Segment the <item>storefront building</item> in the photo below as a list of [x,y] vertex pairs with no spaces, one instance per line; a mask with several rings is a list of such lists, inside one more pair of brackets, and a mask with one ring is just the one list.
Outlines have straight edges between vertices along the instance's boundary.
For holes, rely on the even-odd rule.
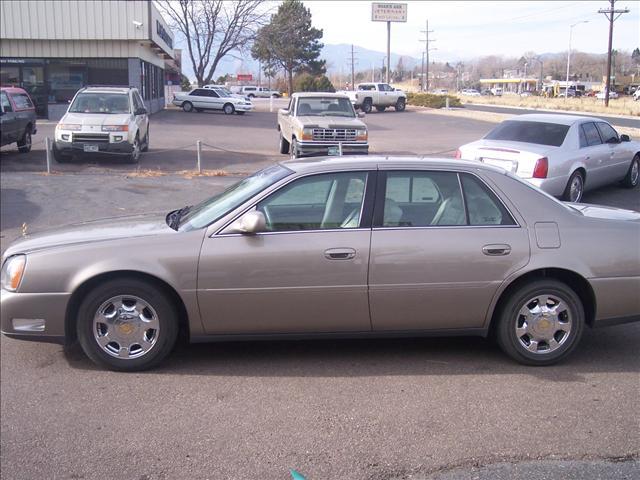
[[174,60],[173,34],[151,0],[55,0],[45,1],[3,0],[0,4],[0,85],[5,86],[19,86],[28,91],[36,104],[37,116],[57,120],[65,113],[69,101],[80,88],[87,85],[130,85],[138,88],[150,113],[156,112],[165,107],[165,62]]

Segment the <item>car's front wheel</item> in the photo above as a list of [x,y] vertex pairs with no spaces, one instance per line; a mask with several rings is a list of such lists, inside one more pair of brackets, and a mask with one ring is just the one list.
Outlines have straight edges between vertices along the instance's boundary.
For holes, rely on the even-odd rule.
[[113,370],[124,371],[138,371],[157,366],[172,350],[178,334],[178,317],[176,309],[161,289],[141,280],[122,278],[105,282],[85,296],[78,310],[76,329],[79,342],[86,355],[97,364]]
[[288,141],[284,138],[282,134],[280,134],[279,141],[279,150],[280,154],[287,154],[289,153],[290,145]]
[[144,143],[141,149],[142,152],[146,152],[149,150],[150,144],[150,127],[148,127],[147,130],[145,137]]
[[401,112],[405,110],[406,106],[406,100],[403,98],[399,98],[396,103],[395,108],[395,109],[397,112]]
[[500,312],[496,331],[498,343],[505,353],[520,363],[537,366],[549,365],[565,359],[576,347],[583,332],[585,320],[584,308],[578,295],[567,285],[556,280],[546,279],[529,282],[511,294]]
[[570,202],[579,202],[582,198],[584,191],[584,178],[583,174],[579,171],[575,171],[571,176],[567,184],[564,192],[562,196],[562,200]]
[[290,147],[290,157],[293,159],[299,158],[300,156],[298,149],[298,146],[297,139],[294,137],[291,142]]
[[53,156],[57,163],[64,163],[69,162],[72,158],[72,156],[67,154],[62,153],[59,149],[56,148],[55,143],[52,148]]
[[639,183],[640,169],[640,155],[636,154],[633,158],[630,166],[625,177],[622,182],[625,187],[629,188],[633,188],[637,187]]
[[140,139],[138,134],[136,134],[132,148],[132,150],[131,154],[127,157],[126,158],[128,163],[135,164],[137,164],[139,161],[141,153],[141,144]]
[[230,115],[234,113],[235,111],[233,104],[229,103],[228,103],[223,106],[223,110],[226,115]]
[[27,153],[31,151],[32,145],[31,127],[29,126],[25,131],[21,139],[17,142],[19,153]]

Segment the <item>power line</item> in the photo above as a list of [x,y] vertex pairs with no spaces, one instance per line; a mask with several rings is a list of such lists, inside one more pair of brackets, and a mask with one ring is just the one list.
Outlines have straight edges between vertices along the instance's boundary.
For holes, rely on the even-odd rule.
[[599,9],[598,12],[604,14],[609,21],[609,37],[608,42],[607,65],[606,69],[607,71],[605,91],[605,106],[608,107],[609,103],[610,86],[611,76],[612,45],[614,23],[622,14],[630,12],[628,8],[617,10],[615,8],[615,0],[610,0],[610,9]]
[[[426,23],[426,29],[420,32],[425,34],[425,38],[420,40],[421,42],[425,42],[425,49],[422,56],[421,79],[421,91],[428,91],[429,85],[429,50],[435,50],[435,48],[430,48],[430,43],[436,41],[435,39],[430,39],[429,34],[434,32],[433,30],[429,30],[429,23],[427,18]],[[425,55],[426,57],[426,78],[426,82],[425,79]]]
[[351,89],[355,91],[355,64],[357,64],[357,59],[355,56],[354,50],[354,46],[352,43],[351,48],[350,62],[351,70]]

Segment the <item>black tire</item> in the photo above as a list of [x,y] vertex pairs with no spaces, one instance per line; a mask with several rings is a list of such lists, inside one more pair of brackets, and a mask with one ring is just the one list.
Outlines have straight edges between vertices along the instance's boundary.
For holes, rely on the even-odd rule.
[[397,112],[401,112],[405,110],[406,106],[406,99],[404,98],[399,98],[396,103],[395,108],[395,109]]
[[223,107],[223,112],[227,115],[232,115],[235,111],[235,107],[230,103],[226,103]]
[[192,112],[194,109],[193,105],[192,103],[187,101],[188,102],[183,102],[182,107],[183,111],[187,112],[188,113]]
[[569,180],[561,197],[563,201],[574,202],[576,203],[581,201],[584,191],[584,178],[583,174],[579,171],[574,171]]
[[367,114],[369,114],[372,110],[372,101],[370,98],[366,98],[363,103],[361,107],[362,111]]
[[134,149],[131,154],[125,157],[126,158],[126,162],[131,164],[135,164],[139,163],[140,158],[141,148],[139,136],[137,133],[136,136],[134,140]]
[[290,155],[292,159],[296,159],[300,157],[299,150],[298,152],[297,139],[293,136],[290,146]]
[[278,94],[272,94],[272,97],[275,98],[280,98],[280,95]]
[[640,154],[636,154],[633,158],[629,168],[625,177],[622,182],[623,186],[627,188],[633,188],[637,187],[639,183],[640,171]]
[[27,153],[31,151],[32,145],[31,128],[32,127],[28,126],[24,133],[22,137],[17,143],[19,152],[22,153]]
[[243,111],[236,111],[235,113],[238,115],[243,115],[247,112]]
[[247,95],[249,99],[254,99],[255,97],[256,96],[252,93],[251,93]]
[[69,162],[72,158],[72,156],[63,153],[56,148],[54,143],[52,150],[53,156],[57,163],[61,163],[60,164]]
[[386,109],[386,107],[384,106],[377,106],[375,107],[378,112],[384,112]]
[[[122,278],[108,281],[103,283],[86,295],[79,308],[76,320],[76,331],[79,342],[86,355],[96,364],[109,369],[119,371],[139,371],[148,369],[158,365],[172,350],[175,344],[178,332],[178,316],[176,308],[167,298],[165,292],[150,283],[131,278]],[[94,332],[94,318],[100,307],[108,300],[118,296],[129,297],[137,297],[151,306],[157,316],[158,323],[157,336],[153,345],[146,352],[136,358],[118,358],[109,353],[99,345]]]
[[288,154],[290,149],[290,145],[288,141],[280,134],[279,139],[279,150],[280,154]]
[[143,145],[141,149],[141,152],[148,152],[150,145],[150,127],[148,126]]
[[[537,366],[551,365],[567,358],[577,346],[583,333],[585,321],[584,308],[578,296],[570,287],[563,283],[552,279],[543,279],[529,282],[510,294],[508,300],[499,313],[496,335],[498,343],[503,351],[513,359],[522,364]],[[535,302],[528,301],[547,294],[551,302],[558,300],[564,304],[558,307],[562,310],[558,317],[566,314],[565,319],[570,319],[569,332],[561,333],[562,329],[555,331],[553,318],[538,314],[536,323],[532,325],[540,328],[541,333],[550,333],[560,338],[550,338],[558,343],[555,347],[547,342],[545,352],[545,341],[541,340],[534,345],[534,340],[530,334],[526,333],[520,337],[516,331],[516,327],[526,325],[524,316],[520,314],[521,310],[533,304],[535,309]],[[536,352],[529,350],[525,345],[528,340],[531,348],[536,348]],[[550,321],[551,326],[546,328]]]

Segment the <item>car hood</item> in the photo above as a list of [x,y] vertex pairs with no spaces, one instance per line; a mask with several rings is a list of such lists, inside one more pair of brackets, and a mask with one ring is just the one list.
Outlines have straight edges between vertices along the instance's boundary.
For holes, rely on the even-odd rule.
[[165,221],[166,214],[155,213],[155,214],[115,217],[69,225],[65,227],[29,234],[15,241],[5,252],[5,256],[21,253],[26,253],[38,250],[78,244],[82,244],[126,238],[132,238],[176,233],[176,231],[170,228]]
[[102,114],[80,113],[66,113],[60,121],[61,124],[79,124],[83,126],[121,125],[128,125],[130,116],[130,114]]
[[569,206],[577,210],[586,217],[613,220],[622,220],[640,222],[640,212],[612,207],[588,204],[568,203]]
[[350,118],[337,116],[331,117],[333,116],[300,116],[296,119],[306,128],[339,128],[366,128],[366,126],[363,122],[356,118]]

